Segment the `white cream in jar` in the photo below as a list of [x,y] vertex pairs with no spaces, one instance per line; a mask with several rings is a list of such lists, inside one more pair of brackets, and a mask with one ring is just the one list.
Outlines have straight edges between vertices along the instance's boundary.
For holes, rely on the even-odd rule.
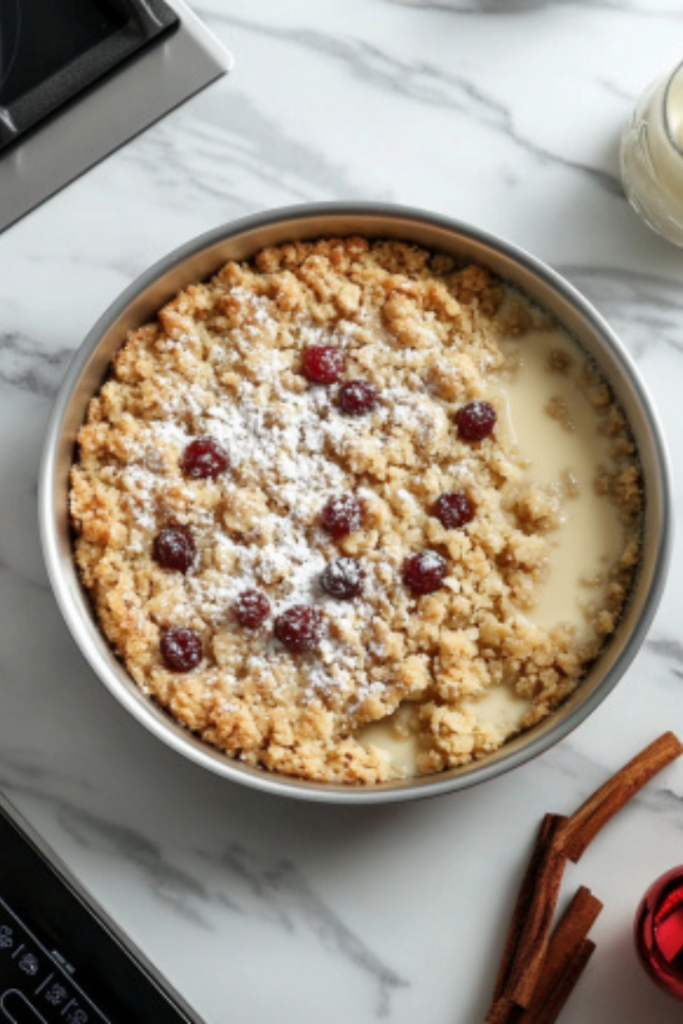
[[672,73],[655,82],[646,90],[636,107],[622,135],[620,157],[622,178],[629,202],[650,228],[677,245],[683,245],[683,64]]

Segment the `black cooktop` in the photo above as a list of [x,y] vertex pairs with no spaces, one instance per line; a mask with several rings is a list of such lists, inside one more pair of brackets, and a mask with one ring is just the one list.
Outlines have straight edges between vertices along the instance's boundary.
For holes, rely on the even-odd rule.
[[177,994],[87,894],[66,867],[33,832],[8,801],[0,793],[0,1021],[21,1024],[203,1024]]
[[177,25],[178,17],[165,0],[0,0],[0,150],[10,144],[53,112],[72,100],[107,74]]

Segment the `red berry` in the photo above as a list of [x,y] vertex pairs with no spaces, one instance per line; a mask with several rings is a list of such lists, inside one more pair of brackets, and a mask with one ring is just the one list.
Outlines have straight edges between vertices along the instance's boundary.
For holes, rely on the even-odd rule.
[[343,600],[348,600],[357,596],[362,592],[364,580],[363,572],[357,560],[347,557],[340,557],[327,563],[321,577],[321,583],[324,590],[333,597]]
[[265,594],[257,590],[248,590],[241,593],[234,603],[233,610],[235,617],[240,625],[246,628],[253,629],[261,625],[266,619],[270,612],[270,604]]
[[461,527],[470,522],[474,516],[474,508],[469,498],[464,491],[445,493],[438,498],[433,507],[433,513],[447,530]]
[[325,528],[336,538],[343,536],[360,529],[362,522],[362,507],[357,497],[351,493],[344,493],[330,498],[322,510],[322,522]]
[[492,432],[495,426],[497,418],[495,410],[488,402],[477,399],[460,408],[455,415],[455,420],[460,438],[469,441],[479,441],[489,436]]
[[154,558],[161,568],[187,573],[195,563],[197,551],[193,536],[188,528],[183,526],[162,529],[156,537],[153,546],[153,554]]
[[328,345],[313,345],[304,350],[302,358],[302,373],[309,381],[319,384],[331,384],[337,381],[343,372],[345,365],[345,357],[343,352],[339,347]]
[[183,464],[184,472],[189,476],[196,479],[205,478],[214,478],[227,469],[229,465],[228,456],[219,443],[211,437],[197,437],[187,446],[184,453]]
[[403,580],[407,587],[416,595],[428,594],[440,588],[447,573],[447,562],[439,553],[432,550],[426,550],[409,556],[405,561],[403,567]]
[[276,618],[274,630],[276,637],[284,646],[293,651],[303,651],[312,649],[318,642],[321,636],[323,624],[323,619],[321,613],[315,609],[305,605],[297,605],[291,607]]
[[167,667],[173,671],[183,673],[189,672],[197,666],[202,658],[203,653],[201,637],[193,630],[188,628],[171,626],[167,629],[162,636],[160,647],[162,657]]
[[357,416],[366,414],[372,411],[377,404],[378,398],[377,390],[373,384],[363,380],[351,380],[340,386],[338,398],[339,406],[346,414]]

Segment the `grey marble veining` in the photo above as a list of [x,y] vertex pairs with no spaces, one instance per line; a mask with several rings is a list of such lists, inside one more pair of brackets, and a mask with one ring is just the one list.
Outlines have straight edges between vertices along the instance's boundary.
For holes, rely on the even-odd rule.
[[390,967],[347,927],[342,919],[313,889],[297,865],[288,859],[277,858],[272,861],[257,858],[239,843],[234,843],[221,857],[221,863],[245,885],[254,902],[267,918],[291,933],[299,927],[307,927],[326,950],[350,963],[354,969],[368,975],[376,986],[375,1013],[380,1017],[386,1017],[391,1011],[391,998],[394,990],[407,986],[409,982]]
[[422,58],[403,60],[393,55],[390,51],[356,38],[341,39],[324,33],[304,32],[295,29],[271,27],[232,16],[221,15],[218,19],[230,28],[238,27],[243,30],[274,38],[295,51],[306,49],[342,63],[355,78],[368,83],[369,87],[382,89],[415,102],[455,113],[508,139],[513,146],[544,165],[556,163],[587,176],[599,186],[616,195],[624,195],[620,178],[599,168],[565,158],[524,135],[516,126],[510,108],[470,79],[439,67]]
[[29,338],[16,331],[0,332],[0,383],[42,397],[53,398],[58,389],[69,361],[73,353],[73,350],[46,351],[35,339]]
[[678,283],[645,273],[582,266],[564,266],[557,268],[587,297],[597,306],[637,359],[650,348],[666,346],[674,355],[683,351],[683,297]]
[[[282,1024],[368,1024],[379,1017],[401,1024],[476,1024],[484,1015],[505,921],[532,837],[545,810],[570,811],[613,770],[665,728],[683,729],[680,541],[676,543],[672,576],[647,643],[609,699],[569,738],[531,765],[464,794],[414,805],[358,810],[300,805],[229,786],[163,747],[127,716],[87,668],[63,625],[45,577],[37,534],[36,477],[47,416],[71,354],[105,308],[147,266],[184,241],[227,220],[266,208],[308,200],[375,199],[415,205],[480,225],[544,258],[592,300],[636,360],[664,424],[675,468],[682,462],[683,254],[649,232],[628,207],[618,178],[618,134],[642,88],[681,60],[679,0],[345,0],[236,3],[231,0],[202,0],[196,9],[236,55],[236,71],[162,120],[0,237],[0,785],[210,1024],[249,1024],[274,1018]],[[674,765],[618,817],[567,879],[568,889],[587,883],[606,905],[595,932],[599,951],[562,1017],[566,1024],[675,1024],[681,1012],[641,976],[630,945],[630,929],[637,899],[656,874],[679,861],[683,820],[683,766]],[[680,518],[683,484],[674,473],[675,517]]]
[[467,14],[490,14],[511,15],[526,11],[536,11],[547,7],[564,5],[570,7],[600,9],[617,13],[629,12],[650,16],[658,16],[681,17],[680,9],[674,0],[655,0],[651,4],[644,0],[579,0],[559,0],[559,4],[554,0],[387,0],[387,2],[405,5],[447,10]]
[[[217,890],[206,883],[200,872],[175,864],[173,854],[128,825],[111,821],[70,801],[52,796],[51,804],[61,828],[73,843],[91,853],[125,858],[156,902],[167,907],[190,927],[216,933],[217,928],[208,912],[208,907],[218,905],[232,914],[256,917],[288,933],[307,928],[327,953],[347,961],[354,969],[368,976],[375,987],[375,1013],[382,1018],[390,1012],[392,992],[410,983],[392,969],[345,924],[342,917],[313,888],[297,865],[280,855],[268,856],[248,848],[238,841],[232,841],[226,849],[200,855],[199,862],[206,861],[220,868],[220,886]],[[15,794],[14,783],[19,776],[21,790],[35,798],[44,794],[44,786],[54,784],[54,780],[46,780],[42,771],[15,764],[9,773],[0,775],[4,789]]]

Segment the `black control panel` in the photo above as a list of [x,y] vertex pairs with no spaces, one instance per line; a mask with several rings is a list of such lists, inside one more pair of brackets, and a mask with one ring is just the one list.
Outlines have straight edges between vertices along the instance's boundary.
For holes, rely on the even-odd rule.
[[89,896],[64,865],[35,834],[6,799],[0,795],[0,1020],[23,1024],[202,1024],[201,1019],[182,1002],[177,994]]

